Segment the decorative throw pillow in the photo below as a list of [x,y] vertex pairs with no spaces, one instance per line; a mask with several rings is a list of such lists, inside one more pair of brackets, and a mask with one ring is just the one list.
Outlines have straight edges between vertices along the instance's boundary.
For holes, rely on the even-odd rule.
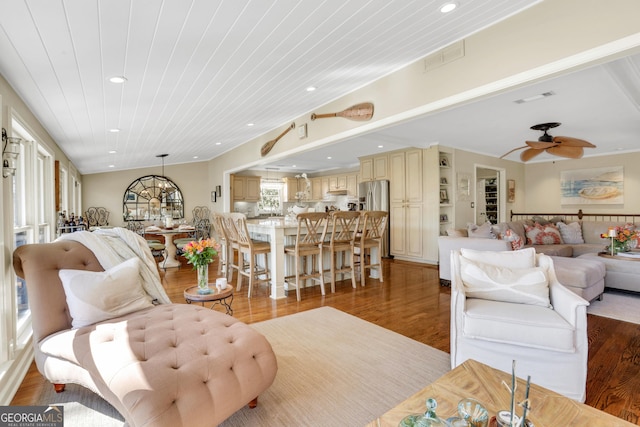
[[495,224],[492,224],[491,228],[492,232],[497,239],[504,239],[504,234],[508,227],[507,227],[506,223],[503,222]]
[[574,222],[567,224],[563,222],[558,222],[557,224],[560,234],[564,243],[571,244],[581,244],[585,243],[583,237],[581,224],[578,222]]
[[540,225],[555,224],[558,222],[564,221],[564,217],[556,216],[549,219],[539,216],[533,216],[532,219],[534,223],[539,223]]
[[550,307],[548,279],[546,270],[542,267],[522,268],[516,268],[500,267],[480,262],[473,261],[461,256],[461,276],[467,297],[506,302]]
[[532,226],[525,225],[526,236],[528,245],[542,245],[561,244],[562,241],[560,233],[556,226],[552,224],[542,225],[537,223]]
[[468,223],[467,228],[468,233],[468,237],[473,238],[484,238],[495,239],[495,236],[492,231],[492,223],[487,222],[479,226],[472,223]]
[[152,306],[151,297],[145,293],[139,275],[140,259],[136,257],[130,259],[103,272],[63,269],[58,272],[64,288],[67,302],[72,320],[72,327],[77,328],[120,316]]
[[453,237],[468,237],[468,233],[466,229],[460,229],[448,228],[446,231],[447,235]]
[[500,267],[508,264],[511,268],[531,268],[536,266],[536,253],[535,248],[527,248],[517,251],[484,251],[464,248],[460,248],[460,252],[462,256],[470,260],[484,263]]
[[503,239],[504,240],[509,241],[511,245],[511,246],[514,251],[522,249],[524,246],[524,241],[522,237],[517,234],[517,233],[510,229],[508,229],[504,232]]

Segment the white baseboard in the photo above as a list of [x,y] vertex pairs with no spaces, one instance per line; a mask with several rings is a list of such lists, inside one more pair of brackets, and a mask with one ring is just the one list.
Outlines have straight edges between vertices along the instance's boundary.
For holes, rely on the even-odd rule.
[[3,367],[3,371],[0,376],[0,405],[9,406],[12,400],[23,381],[30,366],[34,358],[33,347],[29,341],[29,344],[24,346],[22,351],[16,354],[16,358],[8,362]]

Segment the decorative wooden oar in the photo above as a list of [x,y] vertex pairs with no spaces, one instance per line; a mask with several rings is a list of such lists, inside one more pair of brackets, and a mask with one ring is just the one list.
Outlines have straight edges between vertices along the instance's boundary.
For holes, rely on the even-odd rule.
[[273,140],[269,141],[262,146],[261,151],[261,155],[264,156],[269,153],[275,144],[285,135],[291,130],[295,128],[295,122],[292,122],[290,126],[279,135]]
[[365,121],[369,120],[373,117],[374,109],[374,105],[371,103],[361,103],[352,106],[342,111],[336,113],[318,114],[313,113],[311,116],[311,121],[319,118],[340,117],[346,118],[352,120],[361,121]]

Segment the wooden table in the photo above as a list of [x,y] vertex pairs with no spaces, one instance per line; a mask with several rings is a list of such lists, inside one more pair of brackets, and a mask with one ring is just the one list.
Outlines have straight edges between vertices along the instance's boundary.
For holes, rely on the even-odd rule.
[[[457,404],[462,398],[470,397],[480,401],[488,410],[492,417],[500,410],[508,410],[510,405],[510,394],[501,382],[511,383],[511,375],[495,369],[474,360],[468,360],[366,426],[371,427],[396,427],[405,416],[414,413],[425,413],[425,400],[430,397],[437,399],[436,412],[440,418],[445,419],[457,415]],[[635,426],[635,425],[589,406],[582,404],[539,386],[531,384],[529,396],[532,408],[526,417],[538,427],[578,426],[601,427]],[[518,379],[516,399],[522,402],[526,385],[524,380]],[[526,376],[526,372],[518,372],[516,363],[516,375]],[[517,414],[522,415],[522,408],[518,408]]]
[[636,251],[629,251],[631,252],[626,252],[628,253],[632,255],[633,256],[626,256],[618,254],[614,255],[609,254],[611,253],[603,252],[599,252],[597,256],[605,258],[614,259],[628,261],[640,261],[640,252]]
[[150,231],[146,232],[149,234],[153,234],[162,235],[164,239],[165,243],[166,255],[166,259],[159,262],[159,266],[163,269],[170,268],[177,268],[181,266],[181,262],[176,259],[177,252],[177,248],[173,242],[173,236],[180,234],[186,234],[190,232],[189,230],[182,230],[178,228],[172,229],[162,229]]
[[223,289],[216,288],[215,284],[209,284],[209,289],[213,292],[206,294],[202,294],[198,293],[198,286],[191,287],[184,290],[184,296],[187,303],[196,302],[200,302],[203,307],[206,302],[211,302],[211,308],[218,304],[226,308],[226,314],[233,315],[233,310],[231,306],[233,299],[233,287],[229,284]]

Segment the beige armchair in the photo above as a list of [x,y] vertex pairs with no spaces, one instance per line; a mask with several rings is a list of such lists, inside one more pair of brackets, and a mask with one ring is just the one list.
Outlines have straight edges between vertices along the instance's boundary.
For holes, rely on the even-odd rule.
[[[516,359],[516,374],[521,377],[531,376],[532,382],[580,402],[584,402],[587,372],[588,349],[586,308],[588,302],[560,284],[555,275],[552,259],[547,255],[537,254],[533,248],[519,251],[494,252],[465,249],[455,250],[451,253],[451,332],[450,340],[452,369],[468,359],[473,359],[509,373],[511,372],[512,361]],[[547,301],[541,296],[548,285]],[[510,277],[519,277],[516,281],[504,280]]]

